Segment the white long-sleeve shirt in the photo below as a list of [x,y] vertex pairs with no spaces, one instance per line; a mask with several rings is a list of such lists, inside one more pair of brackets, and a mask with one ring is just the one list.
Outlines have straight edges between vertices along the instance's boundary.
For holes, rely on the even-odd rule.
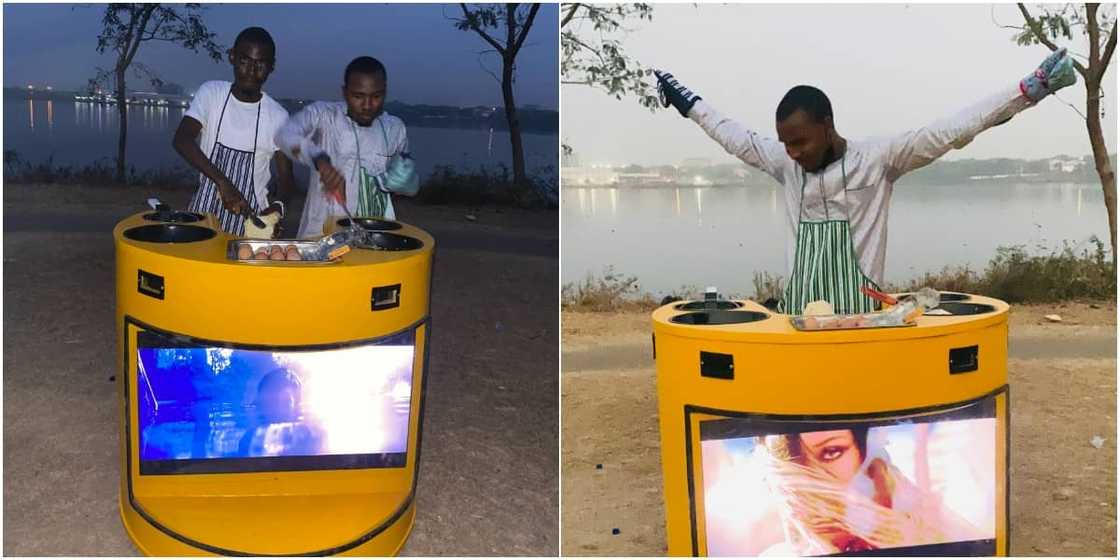
[[[405,125],[401,119],[386,112],[381,113],[369,127],[361,127],[348,117],[346,102],[315,102],[295,114],[276,132],[275,145],[293,159],[311,167],[311,173],[298,236],[303,239],[322,235],[327,218],[346,215],[340,205],[323,194],[318,172],[311,160],[324,152],[330,157],[332,164],[346,179],[346,205],[352,214],[358,211],[358,191],[360,183],[359,162],[369,176],[384,174],[392,156],[409,151]],[[387,204],[384,216],[388,219],[396,219],[391,200]]]
[[787,218],[786,261],[788,279],[794,259],[798,220],[847,219],[850,223],[853,242],[862,272],[877,284],[882,285],[884,276],[889,204],[895,181],[904,174],[929,164],[952,149],[962,149],[980,132],[1004,122],[1032,104],[1015,86],[999,92],[952,116],[890,138],[848,141],[845,156],[815,173],[806,173],[786,152],[784,144],[774,138],[766,138],[721,115],[710,105],[702,100],[698,101],[689,112],[689,117],[728,152],[748,164],[770,175],[785,187]]

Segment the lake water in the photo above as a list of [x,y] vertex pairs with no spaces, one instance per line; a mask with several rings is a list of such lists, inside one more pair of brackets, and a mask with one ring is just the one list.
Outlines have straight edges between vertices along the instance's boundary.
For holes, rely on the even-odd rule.
[[[638,277],[641,289],[658,295],[683,286],[717,286],[721,293],[754,294],[753,275],[757,270],[785,276],[785,206],[781,187],[692,187],[645,189],[562,188],[562,282],[582,281],[590,273],[600,277],[608,264],[618,273]],[[1024,245],[1031,254],[1061,247],[1064,240],[1080,248],[1088,248],[1090,235],[1108,241],[1108,223],[1100,186],[1089,184],[973,184],[936,186],[896,186],[889,215],[886,281],[901,282],[950,265],[966,265],[981,273],[999,246]]]
[[[82,166],[103,158],[107,164],[114,165],[118,135],[118,114],[115,106],[88,103],[18,99],[4,99],[4,150],[15,150],[23,160],[38,163],[53,157],[54,164]],[[481,164],[492,168],[502,162],[509,167],[511,158],[508,131],[480,130],[408,127],[408,136],[422,179],[438,165],[449,165],[461,170],[476,170]],[[171,148],[172,137],[183,115],[184,108],[129,106],[126,161],[138,170],[165,169],[187,165]],[[527,170],[532,174],[556,173],[559,143],[557,134],[523,134]]]

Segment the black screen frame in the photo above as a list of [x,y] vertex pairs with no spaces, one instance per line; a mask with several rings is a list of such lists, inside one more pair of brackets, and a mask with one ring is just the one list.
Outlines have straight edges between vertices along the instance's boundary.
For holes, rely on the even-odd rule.
[[[757,424],[778,427],[778,431],[756,431],[752,435],[816,431],[840,424],[861,423],[870,427],[897,424],[898,420],[917,417],[951,419],[957,414],[957,418],[975,418],[994,417],[1000,421],[997,399],[1002,395],[1005,399],[1003,418],[1005,459],[1004,470],[1004,501],[1003,550],[1010,551],[1010,444],[1010,387],[1006,384],[997,389],[968,400],[941,405],[876,413],[812,415],[789,415],[756,413],[719,409],[688,404],[684,405],[685,449],[690,522],[691,556],[700,557],[699,531],[704,530],[698,526],[695,471],[700,454],[693,449],[693,414],[725,417],[720,419],[702,420],[697,423],[748,420]],[[833,556],[995,556],[1000,550],[997,527],[997,538],[919,546],[899,547],[853,553],[838,554]],[[984,401],[991,401],[991,416],[979,416],[972,414],[961,416],[962,410]],[[731,437],[751,437],[741,430]],[[696,435],[695,440],[701,441],[703,433]]]
[[[137,457],[137,473],[142,476],[228,474],[363,469],[393,469],[406,467],[408,460],[407,444],[404,452],[360,454],[337,454],[259,457],[146,460]],[[366,346],[406,344],[413,346],[412,379],[414,385],[417,359],[421,358],[416,351],[417,332],[423,321],[396,332],[384,336],[338,343],[285,346],[235,343],[205,339],[176,333],[143,323],[128,317],[125,326],[125,414],[130,420],[132,399],[130,384],[139,367],[129,367],[140,347],[142,338],[160,338],[159,348],[225,348],[241,350],[273,352],[321,351]],[[412,415],[416,413],[414,405],[410,404],[409,428],[411,432]],[[135,347],[128,327],[136,327]],[[408,433],[405,442],[410,441],[412,433]],[[130,430],[125,436],[131,438]]]

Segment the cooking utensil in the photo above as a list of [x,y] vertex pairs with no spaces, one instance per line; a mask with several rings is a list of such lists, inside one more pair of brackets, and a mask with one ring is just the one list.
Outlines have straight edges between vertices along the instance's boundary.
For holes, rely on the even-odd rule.
[[343,209],[349,221],[349,229],[354,239],[359,239],[363,232],[362,228],[359,226],[346,205],[342,200],[340,194],[336,192],[335,197],[336,200]]
[[899,302],[897,299],[889,295],[866,286],[861,287],[861,292],[869,297],[887,305],[895,305]]
[[249,220],[258,228],[264,229],[268,227],[262,219],[257,215],[257,213],[246,207],[242,212],[242,216]]

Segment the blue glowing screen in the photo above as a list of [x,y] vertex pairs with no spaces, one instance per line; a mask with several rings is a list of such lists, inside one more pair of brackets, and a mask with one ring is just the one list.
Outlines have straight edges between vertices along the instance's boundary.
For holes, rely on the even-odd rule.
[[414,353],[413,331],[364,345],[308,350],[259,350],[202,345],[150,331],[139,331],[137,338],[136,386],[141,474],[155,474],[386,467],[403,466],[407,450]]

